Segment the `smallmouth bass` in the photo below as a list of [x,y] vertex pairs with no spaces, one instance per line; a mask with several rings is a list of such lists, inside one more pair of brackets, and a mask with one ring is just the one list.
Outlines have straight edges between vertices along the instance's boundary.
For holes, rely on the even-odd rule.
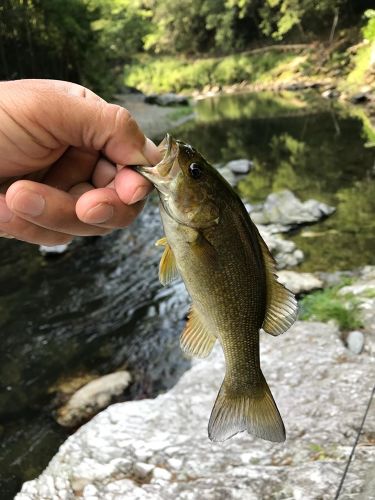
[[292,293],[276,280],[275,262],[239,197],[217,170],[213,167],[191,146],[167,136],[159,147],[164,154],[162,161],[154,167],[140,166],[135,169],[153,183],[158,192],[160,200],[160,211],[166,236],[156,243],[165,247],[159,266],[160,281],[166,285],[180,274],[192,299],[192,304],[187,323],[180,340],[181,348],[191,356],[208,357],[217,339],[222,346],[226,365],[225,376],[212,411],[208,426],[209,438],[214,441],[223,441],[244,430],[261,438],[276,442],[285,441],[284,424],[260,367],[259,340],[259,328],[272,335],[278,335],[284,332],[294,323],[297,313],[297,303]]

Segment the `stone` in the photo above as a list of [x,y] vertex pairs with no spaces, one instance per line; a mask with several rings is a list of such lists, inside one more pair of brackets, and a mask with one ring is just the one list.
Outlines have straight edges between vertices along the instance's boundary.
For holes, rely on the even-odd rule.
[[119,371],[95,379],[84,385],[76,392],[73,395],[66,404],[57,411],[57,422],[64,427],[74,427],[94,416],[94,415],[107,406],[115,396],[121,395],[131,382],[131,376],[129,372],[125,371]]
[[69,243],[67,244],[56,245],[52,246],[40,245],[39,248],[40,253],[44,256],[48,256],[59,255],[66,253],[70,244]]
[[156,104],[160,106],[167,106],[188,105],[189,101],[187,97],[179,95],[172,93],[167,93],[163,94],[152,94],[148,95],[144,98],[145,103],[152,104]]
[[254,167],[254,163],[251,161],[247,159],[239,159],[237,160],[233,160],[227,163],[226,166],[230,171],[237,175],[244,175],[250,172],[250,170]]
[[283,237],[276,233],[273,225],[266,226],[257,224],[260,233],[276,261],[277,267],[279,269],[294,267],[302,262],[304,258],[303,252],[297,248],[295,243],[289,240],[285,240]]
[[230,168],[225,165],[215,164],[217,165],[214,165],[220,173],[232,187],[235,187],[238,181],[238,177],[236,177],[234,173],[230,170]]
[[363,332],[355,330],[348,333],[346,340],[347,345],[349,350],[355,354],[359,354],[362,352],[364,345],[365,340]]
[[334,88],[332,89],[328,89],[322,92],[322,97],[326,99],[335,99],[339,97],[341,92]]
[[252,213],[252,218],[256,224],[279,224],[289,226],[297,226],[302,224],[313,223],[334,213],[335,208],[321,202],[312,199],[302,202],[289,190],[284,190],[269,195],[263,205],[262,210],[258,213]]
[[[375,370],[372,354],[364,350],[361,356],[351,356],[340,339],[337,326],[315,322],[298,322],[287,332],[278,338],[261,333],[261,354],[262,368],[285,422],[287,434],[286,443],[270,443],[242,433],[223,443],[211,443],[207,436],[207,422],[218,390],[224,375],[224,360],[218,344],[208,359],[194,360],[192,366],[172,389],[156,398],[113,404],[83,426],[63,444],[44,472],[37,479],[25,483],[15,500],[37,500],[51,498],[66,500],[95,497],[108,500],[129,499],[133,500],[206,499],[256,500],[260,498],[283,498],[311,500],[332,498],[337,490],[372,391]],[[373,472],[375,448],[372,436],[374,412],[369,412],[361,439],[344,483],[342,498],[371,498],[365,495]],[[151,471],[140,480],[139,467]],[[146,461],[153,469],[141,463]]]
[[322,289],[324,285],[323,281],[313,274],[312,273],[298,272],[293,271],[289,270],[283,270],[278,272],[278,281],[280,282],[296,295],[308,293],[315,290]]
[[355,94],[354,94],[350,97],[350,101],[355,104],[359,104],[368,102],[371,100],[369,94],[366,92],[359,92]]

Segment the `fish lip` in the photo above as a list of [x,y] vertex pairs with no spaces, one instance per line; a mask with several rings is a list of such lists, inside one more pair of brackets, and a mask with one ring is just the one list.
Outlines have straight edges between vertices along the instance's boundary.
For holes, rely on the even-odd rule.
[[[169,175],[171,172],[178,154],[179,146],[177,142],[169,133],[165,137],[158,147],[160,152],[164,153],[162,160],[154,166],[146,166],[140,165],[131,167],[152,183],[154,184],[157,189],[161,188],[164,184],[168,183],[171,179]],[[166,189],[161,189],[159,190],[163,191]]]

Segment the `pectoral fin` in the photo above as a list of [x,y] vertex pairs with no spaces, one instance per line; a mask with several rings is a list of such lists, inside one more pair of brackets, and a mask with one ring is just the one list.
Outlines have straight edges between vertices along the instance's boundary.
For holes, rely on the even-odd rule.
[[267,302],[266,315],[262,327],[264,331],[272,335],[276,336],[285,332],[295,321],[297,316],[298,310],[297,302],[292,292],[291,292],[280,283],[277,280],[275,261],[263,239],[259,236],[259,240],[261,248],[266,271]]
[[165,237],[163,237],[154,244],[157,246],[164,246],[165,248],[159,264],[159,279],[162,285],[166,285],[178,277],[178,271],[176,265],[176,261],[173,253]]
[[181,335],[180,342],[181,349],[188,354],[195,357],[203,358],[208,356],[212,350],[216,340],[215,336],[207,331],[194,307],[192,307],[190,311],[186,327]]

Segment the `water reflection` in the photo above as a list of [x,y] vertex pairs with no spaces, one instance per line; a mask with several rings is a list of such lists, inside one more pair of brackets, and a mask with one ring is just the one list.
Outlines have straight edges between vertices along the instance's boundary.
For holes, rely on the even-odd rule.
[[212,163],[221,163],[237,158],[250,158],[256,166],[247,177],[239,183],[238,190],[241,196],[252,203],[262,202],[269,193],[289,188],[303,200],[314,198],[337,207],[336,214],[321,224],[309,228],[309,232],[317,232],[320,236],[305,238],[301,232],[292,237],[307,256],[300,269],[307,270],[327,270],[348,269],[375,262],[375,218],[374,149],[364,146],[371,141],[371,127],[357,114],[352,116],[347,108],[343,108],[309,94],[299,97],[292,93],[286,97],[281,95],[272,100],[268,94],[229,96],[209,99],[199,102],[196,110],[198,122],[186,124],[177,130],[177,135],[202,151]]

